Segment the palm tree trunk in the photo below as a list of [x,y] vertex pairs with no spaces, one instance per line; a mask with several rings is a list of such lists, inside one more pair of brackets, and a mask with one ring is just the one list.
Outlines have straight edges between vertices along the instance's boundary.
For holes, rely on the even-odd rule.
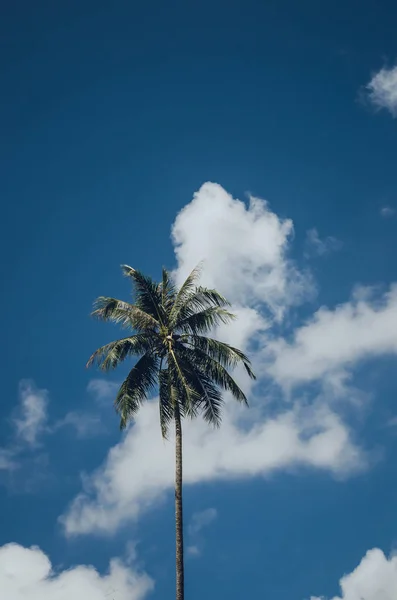
[[182,428],[180,415],[178,405],[175,411],[176,450],[176,466],[175,489],[175,507],[176,529],[176,600],[184,600],[184,564],[183,541],[183,517],[182,494]]

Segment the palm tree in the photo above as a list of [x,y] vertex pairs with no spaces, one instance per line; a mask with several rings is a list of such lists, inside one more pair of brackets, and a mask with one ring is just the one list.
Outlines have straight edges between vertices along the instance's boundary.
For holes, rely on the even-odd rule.
[[163,268],[161,282],[157,283],[132,267],[123,264],[123,273],[132,279],[134,290],[133,304],[108,297],[99,297],[94,304],[93,316],[105,321],[111,321],[131,330],[128,336],[101,347],[90,358],[86,366],[97,364],[105,371],[115,368],[128,357],[140,357],[134,365],[123,382],[115,399],[115,407],[121,417],[121,430],[134,418],[142,404],[157,387],[159,395],[159,417],[162,435],[166,439],[170,424],[174,421],[176,444],[175,510],[176,520],[176,600],[184,600],[183,518],[182,505],[182,418],[202,415],[207,422],[215,426],[220,426],[223,401],[221,390],[229,391],[236,400],[247,404],[246,396],[227,371],[241,362],[250,377],[255,378],[249,359],[239,350],[227,344],[203,335],[217,325],[227,323],[235,317],[226,307],[230,305],[224,297],[215,290],[196,285],[201,267],[196,267],[178,290],[173,283],[169,273]]

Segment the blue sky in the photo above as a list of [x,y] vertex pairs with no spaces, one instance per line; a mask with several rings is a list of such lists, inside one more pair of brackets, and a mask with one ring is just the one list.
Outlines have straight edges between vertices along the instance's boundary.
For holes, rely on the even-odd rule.
[[1,254],[3,335],[0,440],[0,586],[10,600],[46,600],[163,599],[174,595],[173,447],[162,443],[154,404],[149,402],[134,426],[122,437],[112,407],[112,397],[125,369],[106,378],[83,367],[91,352],[117,335],[116,329],[89,320],[92,301],[100,294],[128,299],[130,289],[118,266],[126,262],[157,278],[163,265],[175,270],[178,281],[203,257],[206,261],[202,280],[228,294],[239,317],[231,329],[217,333],[250,352],[259,377],[254,388],[237,373],[249,393],[251,408],[243,414],[228,402],[222,430],[213,433],[200,422],[185,425],[186,584],[188,598],[269,598],[283,600],[335,599],[394,600],[397,588],[396,441],[397,266],[395,261],[397,221],[397,52],[395,3],[313,2],[202,2],[191,8],[184,3],[80,2],[52,3],[43,1],[13,3],[4,10],[0,25],[1,41]]

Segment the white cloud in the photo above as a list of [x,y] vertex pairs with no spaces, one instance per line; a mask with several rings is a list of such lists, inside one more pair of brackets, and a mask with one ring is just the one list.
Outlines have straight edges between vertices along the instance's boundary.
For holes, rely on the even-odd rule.
[[389,218],[393,217],[396,213],[396,210],[393,208],[389,206],[385,206],[381,208],[380,212],[381,216],[385,218]]
[[375,107],[379,109],[384,108],[388,110],[393,117],[397,117],[397,66],[390,68],[382,68],[379,72],[374,75],[369,83],[366,87],[369,99]]
[[32,381],[24,380],[20,384],[19,389],[20,405],[18,410],[19,414],[14,420],[16,428],[18,440],[32,446],[37,444],[39,435],[45,430],[47,419],[47,408],[48,402],[47,391],[37,389]]
[[217,518],[217,510],[214,508],[209,508],[195,513],[194,513],[188,526],[188,534],[194,535],[200,532],[203,528],[207,526]]
[[332,310],[324,307],[317,311],[308,323],[295,331],[292,341],[288,342],[282,339],[269,343],[266,353],[273,356],[267,370],[282,386],[322,379],[326,376],[341,376],[362,359],[397,353],[397,285],[393,285],[387,293],[379,297],[369,288],[358,288],[351,301],[340,305]]
[[26,548],[14,543],[0,547],[0,587],[3,597],[9,600],[71,600],[107,600],[113,596],[116,600],[143,600],[153,588],[153,582],[146,574],[138,570],[136,566],[127,564],[118,559],[113,559],[110,564],[108,573],[101,575],[91,566],[80,565],[64,571],[54,570],[48,557],[37,547]]
[[306,238],[306,256],[316,255],[319,256],[324,256],[338,250],[342,247],[342,243],[337,239],[335,237],[329,236],[323,239],[320,239],[317,229],[314,228],[307,231]]
[[10,449],[4,448],[0,448],[0,470],[7,471],[12,471],[16,468],[17,464],[16,463],[14,454]]
[[[388,559],[380,549],[375,548],[367,552],[367,553],[356,569],[349,574],[343,576],[340,582],[341,595],[332,599],[334,600],[397,600],[397,556],[393,556]],[[322,597],[312,597],[311,600],[326,600]]]
[[[229,402],[225,408],[223,423],[219,430],[213,430],[203,420],[186,421],[184,427],[184,481],[187,485],[205,481],[265,475],[279,469],[305,466],[332,471],[337,474],[350,472],[362,466],[362,455],[350,439],[348,430],[334,413],[324,406],[297,407],[270,419],[263,418],[242,428],[238,411],[233,411]],[[174,447],[172,441],[164,442],[161,437],[156,399],[143,406],[133,426],[122,441],[111,449],[105,462],[95,473],[84,479],[84,491],[75,499],[62,519],[66,533],[70,535],[94,532],[113,532],[126,521],[136,518],[174,485]]]
[[95,436],[106,431],[106,429],[99,415],[97,414],[81,411],[71,411],[58,421],[50,428],[50,432],[53,433],[64,427],[70,427],[75,431],[77,438],[81,439]]
[[27,380],[22,380],[19,385],[18,396],[18,405],[12,415],[10,421],[13,427],[13,433],[7,445],[0,449],[0,470],[7,472],[7,477],[2,481],[15,492],[21,492],[27,493],[33,491],[38,481],[42,480],[47,466],[47,455],[40,452],[39,438],[47,429],[47,416],[48,396],[47,391],[36,387],[33,381]]
[[106,380],[102,379],[91,379],[87,387],[87,391],[94,395],[95,399],[99,402],[105,401],[108,403],[109,398],[116,394],[119,388],[119,383]]
[[193,514],[188,525],[187,530],[188,538],[190,543],[187,546],[187,552],[192,556],[200,556],[203,544],[202,537],[200,534],[202,530],[212,523],[217,517],[217,510],[214,508],[209,508],[202,511],[197,512]]
[[172,237],[178,263],[177,280],[180,284],[194,266],[203,259],[206,263],[201,282],[210,287],[216,287],[237,305],[254,308],[260,303],[265,304],[275,315],[280,316],[284,313],[286,307],[297,304],[313,295],[313,285],[309,275],[301,273],[288,258],[288,245],[293,233],[293,222],[289,219],[280,219],[269,207],[266,201],[250,196],[249,207],[226,192],[220,185],[213,183],[205,183],[195,195],[192,201],[179,212],[172,228]]

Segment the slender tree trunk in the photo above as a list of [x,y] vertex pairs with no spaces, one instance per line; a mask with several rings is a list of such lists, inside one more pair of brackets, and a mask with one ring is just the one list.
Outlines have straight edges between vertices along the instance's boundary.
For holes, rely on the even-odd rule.
[[182,428],[180,415],[178,406],[176,407],[175,416],[176,446],[176,466],[175,489],[175,507],[176,529],[176,600],[184,600],[184,563],[183,540],[183,517],[182,494]]

